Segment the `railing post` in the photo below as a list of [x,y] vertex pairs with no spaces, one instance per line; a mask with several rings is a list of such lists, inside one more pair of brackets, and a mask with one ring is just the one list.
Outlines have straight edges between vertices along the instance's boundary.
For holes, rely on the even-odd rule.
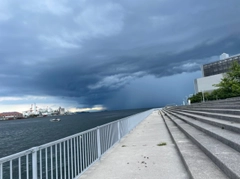
[[3,166],[1,162],[0,167],[0,179],[3,179]]
[[35,148],[32,148],[32,179],[38,179],[37,176],[37,150],[38,152],[37,148],[33,147]]
[[119,119],[117,123],[118,127],[118,141],[120,141],[121,137],[120,125],[120,121]]
[[97,141],[98,155],[98,159],[102,158],[101,157],[101,147],[100,134],[100,130],[98,126],[97,131]]

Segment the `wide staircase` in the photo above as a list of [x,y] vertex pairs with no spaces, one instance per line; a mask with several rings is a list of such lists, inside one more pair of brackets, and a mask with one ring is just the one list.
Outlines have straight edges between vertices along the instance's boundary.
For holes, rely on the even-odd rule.
[[185,106],[164,107],[160,112],[163,118],[171,136],[176,145],[182,159],[191,177],[195,179],[224,179],[222,178],[240,179],[240,98],[232,98],[234,99],[211,101],[213,102],[207,102]]

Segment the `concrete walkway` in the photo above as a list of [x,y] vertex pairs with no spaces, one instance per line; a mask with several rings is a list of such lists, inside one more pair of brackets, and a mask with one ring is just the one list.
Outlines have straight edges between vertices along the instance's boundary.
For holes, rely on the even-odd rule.
[[[78,179],[188,179],[189,177],[187,172],[182,162],[175,146],[170,137],[163,120],[156,110],[129,134],[124,138],[122,139],[120,143],[116,145],[111,149],[102,157],[101,161],[95,164]],[[168,144],[164,146],[156,145],[162,142],[166,142]]]

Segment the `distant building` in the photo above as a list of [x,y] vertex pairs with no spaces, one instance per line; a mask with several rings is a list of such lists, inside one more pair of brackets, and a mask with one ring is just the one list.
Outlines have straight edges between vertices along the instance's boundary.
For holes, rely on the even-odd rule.
[[4,113],[0,113],[0,117],[2,120],[15,119],[19,119],[23,118],[23,114],[18,112],[2,112]]
[[60,115],[64,115],[65,113],[65,109],[60,107],[59,108],[59,113]]
[[237,61],[240,65],[240,54],[229,57],[229,55],[225,53],[224,53],[220,56],[220,60],[218,61],[202,65],[201,69],[202,71],[202,78],[195,79],[194,83],[195,93],[202,92],[209,92],[214,90],[218,88],[216,87],[214,87],[213,84],[218,84],[221,80],[223,78],[223,74],[227,72],[231,66],[233,62],[233,61]]

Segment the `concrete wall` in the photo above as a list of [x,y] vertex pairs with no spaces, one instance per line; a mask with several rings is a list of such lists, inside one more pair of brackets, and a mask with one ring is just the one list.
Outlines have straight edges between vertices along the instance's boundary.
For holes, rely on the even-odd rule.
[[221,80],[223,78],[223,74],[219,74],[215,75],[206,77],[202,77],[202,78],[195,79],[194,83],[195,93],[202,92],[202,91],[206,92],[208,91],[212,91],[218,88],[216,87],[214,87],[213,84],[218,84]]

